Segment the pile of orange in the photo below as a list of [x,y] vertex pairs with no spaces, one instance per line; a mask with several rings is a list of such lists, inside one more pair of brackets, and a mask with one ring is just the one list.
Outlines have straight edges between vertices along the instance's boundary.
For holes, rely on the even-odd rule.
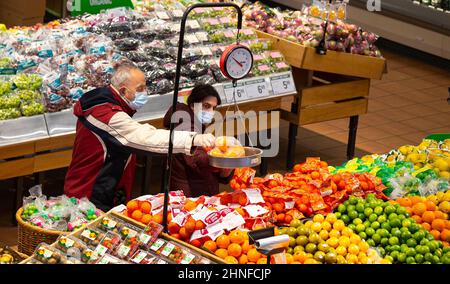
[[162,215],[158,215],[152,216],[151,213],[152,207],[150,203],[151,202],[145,201],[131,200],[126,205],[127,209],[123,214],[133,219],[146,225],[151,221],[153,221],[160,224],[162,223]]
[[225,234],[218,237],[215,241],[211,240],[206,241],[203,245],[202,248],[210,252],[223,259],[230,264],[266,264],[267,260],[265,256],[258,252],[254,246],[249,244],[249,239],[247,233],[243,231],[237,229],[232,231],[227,235]]
[[448,214],[443,212],[439,210],[435,203],[430,200],[428,200],[424,197],[414,196],[408,196],[410,197],[400,198],[395,201],[400,205],[405,207],[407,211],[416,222],[420,224],[433,235],[436,240],[442,240],[445,246],[448,246],[450,242],[450,222],[448,218]]

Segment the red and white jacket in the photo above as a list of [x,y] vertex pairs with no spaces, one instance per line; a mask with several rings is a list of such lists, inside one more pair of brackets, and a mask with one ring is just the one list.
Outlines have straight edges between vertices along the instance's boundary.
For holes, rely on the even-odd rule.
[[[72,160],[65,181],[64,191],[67,196],[80,198],[87,197],[100,209],[106,211],[125,200],[117,200],[122,196],[128,201],[131,197],[132,188],[136,160],[135,153],[142,151],[145,152],[168,153],[170,131],[158,129],[148,124],[141,124],[131,118],[135,113],[114,88],[110,86],[93,90],[86,93],[74,106],[74,113],[78,118]],[[173,144],[174,153],[184,153],[190,155],[195,132],[175,131],[174,135]]]

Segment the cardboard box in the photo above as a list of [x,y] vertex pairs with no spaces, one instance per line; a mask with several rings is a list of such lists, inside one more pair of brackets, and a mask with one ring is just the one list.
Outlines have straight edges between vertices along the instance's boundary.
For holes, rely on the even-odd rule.
[[43,17],[45,13],[46,5],[46,0],[0,0],[0,12],[8,12],[13,13],[17,15],[22,19],[27,19],[39,17]]
[[16,26],[32,26],[38,23],[42,23],[43,21],[43,16],[39,17],[23,18],[23,16],[9,11],[1,10],[0,13],[0,23],[4,24],[9,28]]

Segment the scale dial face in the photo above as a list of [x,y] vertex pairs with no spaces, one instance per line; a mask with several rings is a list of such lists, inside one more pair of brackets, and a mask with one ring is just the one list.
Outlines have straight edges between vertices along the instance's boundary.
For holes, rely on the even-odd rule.
[[232,45],[226,49],[222,55],[221,62],[221,68],[224,75],[230,79],[235,80],[241,79],[248,75],[252,68],[253,64],[253,57],[251,51],[247,47],[240,45]]

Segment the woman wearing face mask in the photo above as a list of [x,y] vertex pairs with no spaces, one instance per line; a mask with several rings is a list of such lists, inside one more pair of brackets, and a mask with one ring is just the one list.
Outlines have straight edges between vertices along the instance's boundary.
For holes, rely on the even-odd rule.
[[[182,190],[187,197],[197,197],[201,195],[211,196],[219,193],[219,183],[228,184],[234,172],[232,170],[216,169],[209,166],[209,159],[206,150],[202,147],[197,147],[192,156],[181,154],[174,155],[172,166],[172,173],[170,183],[170,191]],[[198,85],[192,91],[187,101],[187,104],[178,103],[174,120],[177,121],[175,130],[186,131],[193,131],[199,133],[203,133],[208,125],[212,123],[215,109],[221,102],[220,96],[212,86],[208,85]],[[164,126],[169,129],[172,116],[172,110],[170,107],[164,118]]]

